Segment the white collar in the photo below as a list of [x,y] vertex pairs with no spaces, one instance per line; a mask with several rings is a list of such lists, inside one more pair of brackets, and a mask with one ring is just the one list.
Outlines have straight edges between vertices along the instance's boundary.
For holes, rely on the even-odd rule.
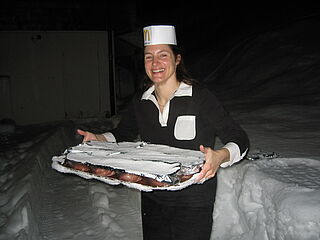
[[[175,91],[173,96],[172,97],[172,98],[176,96],[178,97],[183,96],[192,96],[192,85],[189,85],[183,82],[181,82],[177,90]],[[141,98],[141,100],[150,100],[151,96],[153,96],[152,92],[153,93],[155,89],[155,87],[154,85],[149,88],[149,89],[144,92]]]

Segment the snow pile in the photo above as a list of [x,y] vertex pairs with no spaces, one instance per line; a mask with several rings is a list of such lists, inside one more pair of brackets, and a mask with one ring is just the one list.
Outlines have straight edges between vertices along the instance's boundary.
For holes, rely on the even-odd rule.
[[[0,190],[1,194],[0,207],[0,239],[36,239],[39,233],[38,223],[41,221],[39,213],[41,209],[41,199],[39,193],[47,188],[44,168],[49,167],[48,162],[42,160],[61,147],[61,140],[51,145],[47,139],[55,131],[50,131],[43,134],[38,135],[37,138],[19,144],[9,151],[3,151],[0,155]],[[63,139],[67,137],[64,132],[60,132],[56,139]]]
[[214,216],[214,228],[212,232],[212,239],[237,239],[241,240],[254,239],[264,240],[271,239],[320,239],[320,162],[312,159],[290,158],[277,158],[270,160],[265,159],[252,162],[247,161],[228,169],[219,172],[218,192],[216,202]]
[[[138,239],[142,239],[142,229],[140,211],[140,192],[125,188],[116,188],[100,183],[94,182],[90,184],[90,194],[92,198],[93,207],[97,209],[97,213],[100,223],[105,229],[104,233],[99,239],[105,239],[107,235],[109,239],[119,239],[123,240]],[[101,231],[99,228],[97,232]]]
[[125,188],[112,188],[98,182],[84,180],[77,177],[62,175],[51,169],[51,159],[53,155],[61,153],[65,148],[76,144],[72,126],[66,125],[53,127],[46,132],[29,141],[17,145],[11,149],[1,152],[0,171],[0,189],[1,193],[0,208],[0,239],[6,240],[11,239],[84,239],[105,239],[105,238],[117,240],[122,239],[141,239],[142,234],[139,204],[140,204],[139,193]]
[[[1,230],[0,239],[124,239],[142,239],[139,192],[125,187],[109,186],[101,182],[84,180],[76,176],[60,174],[51,169],[50,164],[53,155],[74,144],[74,139],[70,132],[70,127],[61,127],[41,135],[37,139],[23,143],[8,151],[1,153],[1,203],[0,208]],[[220,169],[218,175],[218,190],[214,214],[214,224],[211,239],[312,239],[320,239],[320,161],[306,158],[285,158],[263,159],[253,161],[246,160],[226,169]],[[271,148],[273,144],[270,140],[268,142]],[[251,136],[255,140],[255,134]]]
[[[219,66],[212,71],[205,74],[205,81],[218,95],[223,101],[234,117],[244,128],[249,136],[251,144],[250,154],[261,149],[278,152],[281,157],[271,160],[264,159],[257,161],[244,161],[230,168],[220,170],[218,174],[218,189],[214,215],[214,224],[211,239],[236,239],[241,240],[254,239],[320,239],[320,127],[319,123],[320,113],[320,101],[319,97],[320,85],[318,80],[320,65],[320,54],[318,46],[319,35],[314,33],[320,24],[319,17],[305,19],[284,27],[249,38],[235,46],[226,56]],[[204,57],[201,62],[209,62]]]

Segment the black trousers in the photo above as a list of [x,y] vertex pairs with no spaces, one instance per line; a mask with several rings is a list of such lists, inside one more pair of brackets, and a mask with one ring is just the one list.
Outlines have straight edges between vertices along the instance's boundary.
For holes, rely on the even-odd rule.
[[143,235],[144,240],[190,240],[209,240],[210,238],[212,227],[212,218],[213,206],[195,207],[188,207],[170,206],[162,204],[142,195],[141,203],[142,211]]

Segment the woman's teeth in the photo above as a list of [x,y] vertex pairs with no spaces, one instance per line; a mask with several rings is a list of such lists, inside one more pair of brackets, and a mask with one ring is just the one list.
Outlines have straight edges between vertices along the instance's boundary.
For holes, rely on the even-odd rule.
[[156,69],[151,71],[154,73],[157,73],[162,72],[165,70],[163,69]]

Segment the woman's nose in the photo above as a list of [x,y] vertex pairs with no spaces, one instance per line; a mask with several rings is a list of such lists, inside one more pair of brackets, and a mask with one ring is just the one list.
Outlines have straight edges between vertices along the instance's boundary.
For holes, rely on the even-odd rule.
[[154,66],[158,64],[158,58],[154,57],[156,58],[153,58],[152,65]]

